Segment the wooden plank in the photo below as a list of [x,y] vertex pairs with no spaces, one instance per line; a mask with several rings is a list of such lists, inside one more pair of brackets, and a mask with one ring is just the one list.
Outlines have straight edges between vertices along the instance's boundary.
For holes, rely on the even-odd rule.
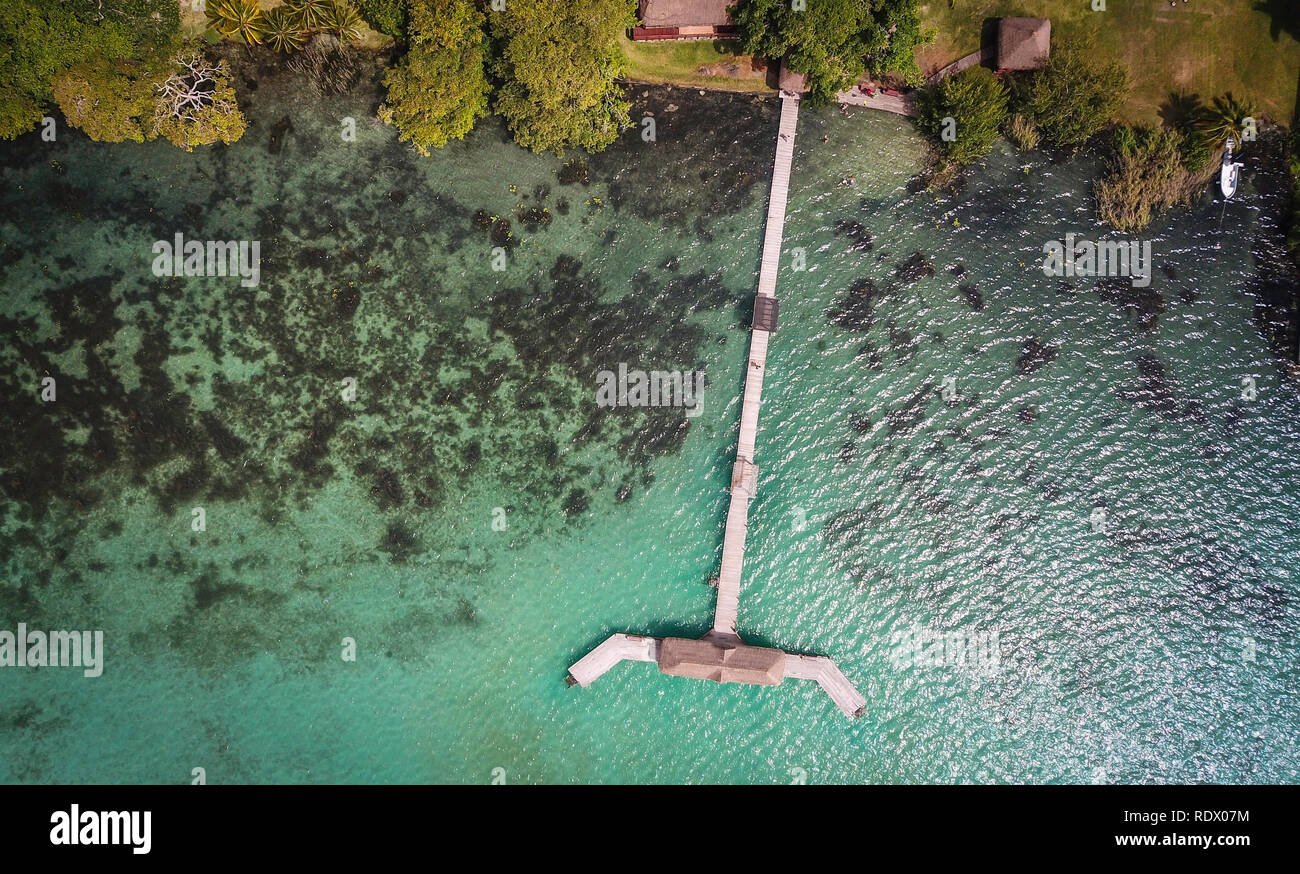
[[648,662],[657,662],[659,639],[651,637],[621,633],[615,633],[569,668],[569,675],[578,685],[585,687],[624,660]]

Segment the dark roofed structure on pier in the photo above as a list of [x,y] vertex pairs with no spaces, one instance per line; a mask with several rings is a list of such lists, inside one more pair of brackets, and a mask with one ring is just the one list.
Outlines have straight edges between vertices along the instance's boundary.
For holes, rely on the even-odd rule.
[[783,57],[780,65],[778,85],[780,91],[795,94],[800,94],[808,90],[808,79],[807,74],[791,70],[788,65],[788,57]]
[[669,675],[726,682],[765,685],[779,685],[783,679],[786,657],[782,650],[743,644],[727,646],[705,639],[664,638],[660,644],[658,665],[661,672]]
[[727,11],[728,6],[734,5],[735,0],[640,0],[637,14],[643,25],[633,29],[632,38],[636,40],[700,39],[736,38],[737,34]]
[[998,26],[997,65],[998,70],[1033,70],[1042,68],[1047,62],[1050,52],[1051,23],[1049,19],[1013,17],[1000,19]]

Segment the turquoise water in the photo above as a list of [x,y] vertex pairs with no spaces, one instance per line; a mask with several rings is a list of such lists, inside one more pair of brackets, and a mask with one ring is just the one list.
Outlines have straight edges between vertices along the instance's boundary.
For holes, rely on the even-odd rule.
[[[1238,203],[1205,202],[1159,220],[1149,232],[1158,265],[1151,288],[1042,276],[1041,245],[1070,231],[1098,239],[1089,196],[1097,165],[999,149],[950,197],[908,190],[924,145],[893,116],[803,111],[759,438],[760,492],[752,507],[739,628],[749,641],[832,656],[869,700],[864,718],[849,722],[814,685],[721,686],[661,676],[649,665],[622,665],[588,689],[565,688],[566,667],[613,631],[699,635],[710,626],[739,403],[777,115],[771,100],[637,88],[633,116],[656,114],[656,142],[634,131],[583,169],[517,150],[493,123],[429,159],[419,159],[373,124],[374,93],[312,99],[299,80],[269,77],[249,100],[250,132],[233,148],[186,155],[162,144],[98,146],[70,133],[51,146],[29,138],[0,149],[4,437],[0,628],[103,628],[107,663],[96,680],[66,668],[0,669],[0,779],[9,782],[188,782],[200,766],[210,782],[488,782],[503,768],[506,782],[947,782],[1295,782],[1300,774],[1296,597],[1300,552],[1300,399],[1269,343],[1295,284],[1279,249],[1282,180],[1253,167]],[[618,366],[706,371],[703,414],[595,407],[596,372]],[[193,239],[260,239],[262,282],[152,276],[150,245],[180,232]],[[903,665],[898,635],[910,629],[999,634],[999,664]],[[44,375],[56,376],[58,400],[38,401]],[[356,142],[339,137],[343,117],[358,119]],[[509,249],[505,271],[492,270],[495,244]],[[205,509],[207,531],[191,531],[193,508]]]

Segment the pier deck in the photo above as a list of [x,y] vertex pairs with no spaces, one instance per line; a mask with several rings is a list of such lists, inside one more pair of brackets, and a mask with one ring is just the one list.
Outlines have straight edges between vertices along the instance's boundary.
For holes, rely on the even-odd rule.
[[660,642],[657,638],[621,633],[615,633],[600,644],[569,669],[569,675],[583,688],[608,671],[621,661],[657,662]]
[[[787,97],[783,99],[757,292],[759,296],[774,297],[778,271],[799,107],[799,99]],[[736,635],[740,585],[748,521],[748,505],[752,495],[733,486],[725,530],[714,625],[715,634]],[[754,464],[758,420],[770,332],[756,329],[752,331],[741,414],[737,459]]]

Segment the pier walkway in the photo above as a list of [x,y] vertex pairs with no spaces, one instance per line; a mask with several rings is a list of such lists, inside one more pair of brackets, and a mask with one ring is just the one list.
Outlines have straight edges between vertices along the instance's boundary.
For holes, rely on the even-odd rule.
[[655,662],[662,673],[689,678],[760,685],[778,685],[786,677],[816,681],[845,715],[855,718],[861,715],[867,702],[833,662],[827,657],[784,653],[776,649],[746,645],[736,631],[749,504],[756,494],[758,471],[755,461],[758,420],[770,336],[776,327],[778,306],[775,295],[799,107],[799,95],[782,91],[782,107],[760,267],[742,406],[736,459],[733,468],[713,629],[701,639],[657,638],[615,632],[569,669],[568,682],[585,687],[622,661]]
[[[736,636],[740,583],[748,522],[748,506],[757,477],[757,469],[754,463],[758,420],[770,332],[754,327],[751,337],[742,405],[737,457],[733,472],[730,503],[725,531],[714,626],[714,634]],[[759,297],[774,298],[782,243],[799,103],[798,98],[783,98],[757,293]]]

